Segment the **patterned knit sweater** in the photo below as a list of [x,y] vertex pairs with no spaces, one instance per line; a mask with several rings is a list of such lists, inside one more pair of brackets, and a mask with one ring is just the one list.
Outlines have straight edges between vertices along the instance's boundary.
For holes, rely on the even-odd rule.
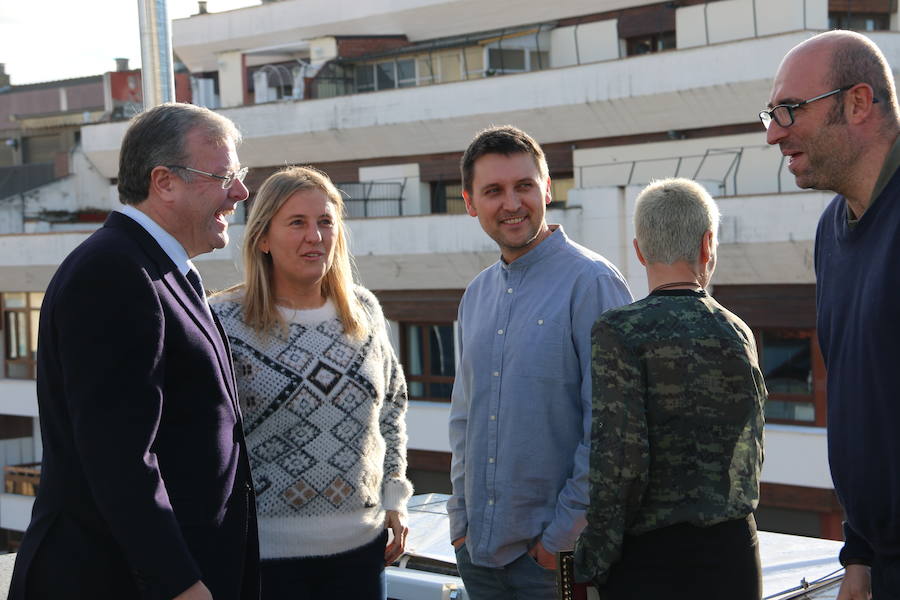
[[257,498],[261,559],[333,555],[355,549],[375,539],[384,528],[385,510],[404,510],[412,489],[406,477],[406,445],[405,416],[407,397],[405,380],[387,336],[382,310],[372,293],[358,286],[355,291],[369,319],[367,336],[357,341],[346,336],[330,300],[320,309],[281,312],[290,330],[261,336],[244,323],[242,305],[237,297],[224,296],[211,304],[228,335],[231,345]]

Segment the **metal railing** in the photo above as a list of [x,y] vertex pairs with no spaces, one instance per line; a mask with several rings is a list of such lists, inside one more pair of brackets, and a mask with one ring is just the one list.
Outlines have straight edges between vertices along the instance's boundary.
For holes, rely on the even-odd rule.
[[401,181],[386,181],[348,182],[336,184],[339,190],[343,192],[345,197],[346,217],[351,218],[384,217],[403,216],[403,198],[407,180],[405,178]]
[[719,189],[718,194],[722,196],[732,196],[744,193],[781,193],[784,187],[783,183],[785,158],[780,152],[776,169],[772,156],[766,156],[764,161],[772,164],[763,165],[763,171],[775,170],[769,184],[763,179],[753,177],[751,189],[743,189],[751,182],[745,179],[741,185],[741,167],[746,165],[748,154],[755,153],[777,152],[776,147],[765,145],[753,145],[728,148],[711,148],[700,154],[694,154],[592,164],[577,166],[577,186],[581,188],[620,185],[628,186],[646,184],[653,180],[668,177],[684,177],[717,183]]

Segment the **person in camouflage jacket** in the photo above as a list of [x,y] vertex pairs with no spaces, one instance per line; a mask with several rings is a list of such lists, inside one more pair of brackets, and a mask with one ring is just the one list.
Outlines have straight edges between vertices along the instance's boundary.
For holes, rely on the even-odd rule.
[[715,266],[718,208],[704,188],[689,180],[673,179],[650,184],[638,198],[635,212],[636,250],[647,271],[651,295],[630,305],[607,311],[595,324],[592,334],[593,402],[587,526],[576,544],[575,561],[578,578],[595,582],[611,600],[626,598],[715,598],[717,581],[723,598],[759,600],[761,591],[759,561],[753,512],[758,500],[766,390],[750,328],[705,292]]

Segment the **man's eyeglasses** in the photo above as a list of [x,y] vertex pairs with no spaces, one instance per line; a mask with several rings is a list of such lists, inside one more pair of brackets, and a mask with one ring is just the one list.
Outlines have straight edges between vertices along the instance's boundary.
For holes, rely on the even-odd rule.
[[178,165],[166,165],[166,168],[173,169],[182,169],[191,172],[207,176],[216,179],[221,180],[221,185],[222,189],[230,189],[233,185],[235,181],[243,182],[248,172],[248,167],[244,167],[237,171],[230,172],[226,175],[223,176],[195,169],[190,167]]
[[[768,110],[761,111],[758,116],[763,125],[767,130],[773,121],[783,128],[790,127],[794,122],[794,110],[804,105],[823,99],[850,89],[859,84],[852,84],[831,91],[809,99],[793,104],[783,104],[777,105]],[[873,103],[877,103],[878,99],[873,97]]]

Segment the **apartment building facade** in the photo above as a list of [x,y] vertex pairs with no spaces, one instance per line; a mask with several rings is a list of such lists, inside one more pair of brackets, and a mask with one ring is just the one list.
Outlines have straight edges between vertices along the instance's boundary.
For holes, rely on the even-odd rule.
[[[777,531],[839,539],[841,515],[826,466],[824,366],[816,344],[812,247],[816,221],[831,194],[797,189],[778,149],[768,147],[756,114],[767,103],[773,75],[785,51],[806,37],[832,27],[854,28],[869,33],[894,65],[900,65],[900,40],[894,3],[882,0],[739,0],[656,2],[571,0],[553,4],[539,1],[411,0],[401,3],[340,0],[283,0],[223,13],[201,14],[172,23],[175,54],[191,73],[192,101],[217,109],[237,123],[246,138],[239,152],[252,194],[265,177],[284,164],[312,164],[328,172],[349,197],[351,241],[360,280],[381,299],[410,386],[409,464],[418,491],[447,491],[449,463],[446,423],[456,360],[456,306],[468,281],[499,257],[494,244],[465,212],[460,195],[459,157],[476,132],[491,124],[513,123],[534,135],[547,151],[555,197],[547,219],[563,225],[571,238],[607,256],[621,268],[637,298],[648,292],[642,269],[631,253],[631,216],[636,193],[652,178],[679,175],[701,180],[718,199],[723,214],[719,263],[712,295],[747,321],[755,333],[769,389],[760,527]],[[71,230],[0,235],[0,291],[3,301],[4,377],[0,382],[0,413],[35,419],[33,355],[41,293],[60,260],[88,234]],[[97,184],[79,195],[102,197],[108,208],[114,203],[118,150],[127,120],[82,126],[79,149]],[[217,289],[234,283],[240,276],[241,215],[236,216],[230,248],[198,258],[205,283]],[[21,528],[25,495],[0,494],[0,528]],[[33,429],[33,459],[39,459],[39,434]]]

